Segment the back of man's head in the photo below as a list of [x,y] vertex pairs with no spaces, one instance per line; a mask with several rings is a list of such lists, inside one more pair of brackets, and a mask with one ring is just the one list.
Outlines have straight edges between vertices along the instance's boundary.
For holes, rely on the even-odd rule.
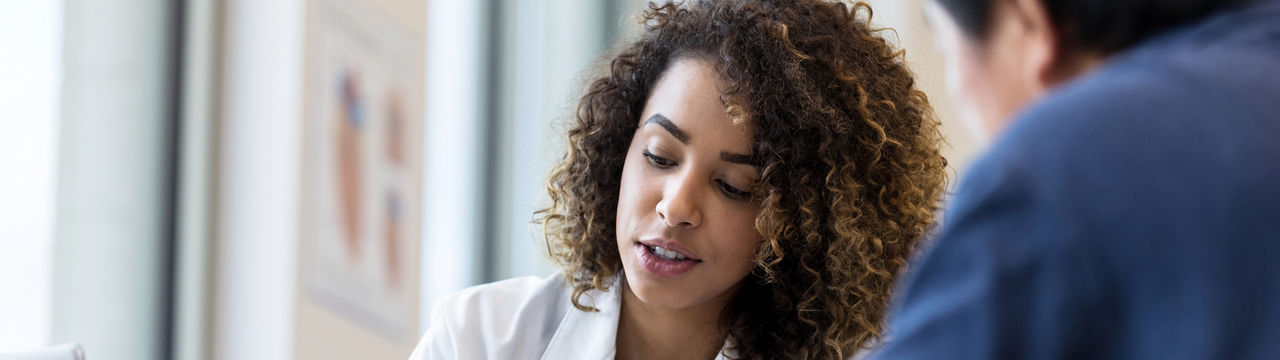
[[[1043,4],[1060,35],[1060,40],[1064,48],[1104,53],[1111,53],[1131,47],[1153,36],[1176,27],[1205,19],[1220,11],[1252,2],[1257,0],[1036,0]],[[981,42],[989,33],[993,6],[997,2],[1018,0],[933,0],[951,14],[957,25],[969,36]]]

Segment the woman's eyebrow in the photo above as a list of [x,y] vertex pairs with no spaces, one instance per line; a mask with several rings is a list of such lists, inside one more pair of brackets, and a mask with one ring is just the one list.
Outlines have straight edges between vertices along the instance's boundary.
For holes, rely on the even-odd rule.
[[721,152],[720,156],[721,160],[728,162],[747,165],[755,165],[751,155],[734,153],[726,152]]
[[667,118],[661,114],[656,113],[645,121],[645,125],[656,124],[660,126],[666,130],[679,141],[685,144],[689,144],[690,140],[689,135],[682,130]]
[[[655,113],[645,121],[645,125],[656,124],[668,131],[671,135],[684,144],[690,143],[690,136],[682,130],[662,114]],[[755,165],[751,155],[747,154],[742,154],[727,152],[721,152],[720,156],[721,160],[733,163],[748,165]]]

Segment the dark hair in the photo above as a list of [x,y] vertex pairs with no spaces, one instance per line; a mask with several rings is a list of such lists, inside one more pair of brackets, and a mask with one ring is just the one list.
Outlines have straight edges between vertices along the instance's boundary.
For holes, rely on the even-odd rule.
[[[1162,32],[1206,18],[1220,11],[1249,3],[1255,0],[1039,0],[1045,7],[1051,20],[1061,34],[1061,42],[1065,48],[1113,53],[1128,48]],[[980,41],[986,39],[995,2],[1004,0],[933,0],[947,10],[960,28],[968,35]]]
[[731,120],[749,122],[754,128],[753,155],[762,175],[753,193],[761,208],[754,225],[762,240],[755,256],[755,268],[721,319],[740,357],[758,359],[844,359],[861,347],[871,345],[882,335],[883,321],[893,283],[918,240],[930,230],[945,184],[946,161],[940,154],[939,123],[898,52],[870,26],[870,6],[817,0],[709,0],[675,4],[652,4],[643,17],[645,31],[611,58],[604,72],[590,82],[569,124],[567,152],[549,176],[550,207],[539,211],[550,255],[562,265],[573,289],[573,304],[583,311],[594,310],[578,301],[586,291],[607,289],[622,272],[615,231],[620,180],[630,141],[640,122],[641,111],[656,81],[673,62],[683,58],[705,61],[723,77],[728,88],[722,96]]

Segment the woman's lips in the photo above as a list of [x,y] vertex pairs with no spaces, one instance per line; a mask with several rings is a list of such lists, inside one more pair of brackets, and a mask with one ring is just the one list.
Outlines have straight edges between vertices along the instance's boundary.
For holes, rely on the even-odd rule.
[[660,247],[669,251],[675,252],[688,259],[698,261],[702,260],[678,242],[662,238],[651,238],[653,239],[640,240],[639,243],[646,246],[653,247]]
[[[638,261],[645,270],[655,275],[666,278],[674,278],[686,274],[702,262],[693,258],[688,258],[684,260],[673,260],[660,257],[652,252],[651,247],[642,243],[636,243],[634,248]],[[684,251],[680,253],[684,256]]]

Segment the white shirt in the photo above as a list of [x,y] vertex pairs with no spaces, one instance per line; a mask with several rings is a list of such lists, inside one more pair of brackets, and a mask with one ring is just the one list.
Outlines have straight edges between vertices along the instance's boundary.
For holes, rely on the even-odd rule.
[[[563,275],[556,274],[546,278],[526,277],[511,279],[468,288],[439,300],[433,308],[430,327],[411,355],[409,360],[461,359],[613,359],[617,356],[615,344],[621,304],[619,293],[619,284],[616,280],[608,291],[588,291],[581,299],[584,305],[595,306],[599,312],[585,312],[573,307],[571,300],[572,291]],[[725,359],[723,348],[716,359]]]

